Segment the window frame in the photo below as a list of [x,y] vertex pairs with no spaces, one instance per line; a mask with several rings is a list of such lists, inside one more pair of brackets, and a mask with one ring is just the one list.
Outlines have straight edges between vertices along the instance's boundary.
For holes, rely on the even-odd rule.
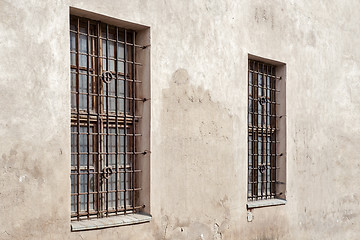
[[[141,65],[135,62],[136,57],[135,48],[142,47],[135,44],[135,39],[136,31],[124,29],[125,37],[124,42],[118,41],[118,31],[123,28],[114,26],[95,20],[71,14],[69,19],[77,18],[77,24],[75,36],[75,56],[76,61],[75,65],[70,63],[71,74],[75,74],[76,78],[75,97],[75,102],[76,108],[71,107],[71,128],[76,127],[77,131],[71,133],[77,135],[77,153],[71,155],[77,155],[77,166],[72,166],[71,171],[77,171],[77,193],[71,195],[77,198],[77,205],[76,214],[72,211],[72,219],[77,221],[86,219],[107,217],[113,213],[118,214],[126,214],[139,212],[145,206],[139,205],[136,200],[135,192],[140,191],[141,187],[136,187],[135,175],[143,171],[135,168],[136,155],[149,153],[145,150],[140,152],[136,151],[137,141],[136,137],[141,137],[141,133],[136,133],[136,125],[141,117],[136,114],[138,112],[135,105],[145,102],[147,98],[137,98],[136,85],[142,82],[136,79],[136,65]],[[117,141],[115,153],[116,165],[118,165],[118,155],[123,154],[124,156],[123,172],[119,171],[121,165],[116,167],[116,196],[123,190],[125,191],[124,196],[126,196],[126,191],[131,192],[131,203],[128,207],[126,197],[124,197],[124,208],[117,208],[117,202],[115,211],[110,211],[108,206],[109,198],[107,195],[106,199],[106,210],[104,215],[104,204],[102,204],[99,196],[104,192],[103,185],[98,183],[105,180],[108,188],[108,179],[102,180],[102,176],[106,174],[99,170],[104,161],[101,156],[105,154],[107,160],[105,165],[108,165],[109,151],[104,151],[106,142],[108,143],[109,130],[112,126],[116,129],[132,129],[132,132],[123,135],[116,130],[115,141]],[[97,192],[97,209],[90,213],[89,202],[90,191],[89,188],[90,183],[89,178],[90,173],[89,162],[90,157],[87,157],[87,166],[80,166],[80,155],[87,154],[79,151],[81,146],[79,129],[85,125],[89,131],[90,128],[98,129],[91,134],[87,133],[87,143],[89,143],[90,135],[93,135],[93,151],[92,156],[97,161],[94,165],[94,178],[97,174],[97,190],[92,192]],[[127,49],[124,52],[124,72],[111,72],[108,67],[109,55],[109,26],[114,27],[117,33],[116,48],[114,52],[118,51],[118,44],[124,44],[124,48],[126,49],[130,46],[133,52],[131,62],[126,56]],[[124,97],[119,97],[118,90],[118,82],[115,85],[115,111],[109,111],[108,98],[109,100],[108,86],[105,95],[104,83],[110,85],[105,80],[104,69],[102,63],[106,58],[107,66],[105,71],[109,72],[112,77],[110,81],[124,81]],[[81,67],[79,59],[80,51],[79,37],[81,34],[79,29],[80,21],[87,21],[86,46],[86,67]],[[87,211],[81,211],[80,206],[80,181],[82,168],[86,168],[88,172],[87,191]],[[89,39],[94,40],[95,36],[89,32],[92,23],[96,24],[97,28],[97,45],[96,54],[89,52]],[[118,175],[122,173],[125,177],[124,182],[126,182],[126,174],[131,174],[131,188],[118,189]],[[86,71],[87,90],[87,94],[81,94],[80,93],[80,71]],[[127,101],[131,101],[132,105],[129,104],[129,111],[119,112],[118,105],[118,99],[123,99],[124,105],[124,109],[127,109]],[[124,144],[126,149],[121,153],[117,147],[120,136],[124,136]],[[79,97],[82,95],[86,95],[86,109],[81,109]],[[105,24],[106,28],[106,37],[102,39],[100,26]],[[127,32],[131,32],[133,41],[131,44],[127,42]],[[102,48],[102,41],[106,41],[106,55],[104,58]],[[129,65],[132,67],[132,76],[126,73]],[[115,66],[117,66],[120,58],[115,56]],[[98,99],[92,103],[90,112],[90,98]],[[105,109],[104,98],[106,98],[108,108]],[[125,163],[128,156],[132,164]],[[71,24],[70,23],[70,35],[75,32],[71,30]],[[90,78],[92,83],[97,82],[90,87]],[[127,140],[132,147],[127,147]],[[131,165],[131,172],[126,169]],[[90,69],[89,61],[93,61]],[[74,54],[70,48],[70,55]],[[129,95],[125,94],[128,89]],[[109,189],[106,189],[107,194],[109,193]],[[88,156],[90,156],[88,145]]]
[[[247,174],[247,208],[249,209],[253,208],[280,205],[284,205],[286,202],[286,145],[286,95],[286,64],[281,62],[268,59],[249,54],[248,57],[247,73],[248,91],[248,101],[247,105],[248,111],[248,134]],[[272,99],[267,99],[265,95],[265,103],[274,101],[274,108],[271,115],[274,115],[275,119],[272,125],[274,137],[273,138],[274,144],[272,147],[274,151],[269,154],[275,154],[269,168],[274,172],[269,181],[272,185],[271,190],[271,194],[264,194],[262,195],[254,194],[254,184],[250,178],[253,170],[250,161],[253,160],[254,149],[253,142],[249,141],[250,137],[253,132],[250,125],[252,121],[251,115],[253,108],[251,108],[251,87],[250,85],[253,74],[259,74],[263,76],[267,74],[274,79],[274,88],[275,96],[272,96]],[[259,71],[252,66],[253,63],[263,64],[263,66],[271,66],[275,69],[273,72]],[[267,125],[261,135],[265,133],[267,137],[269,129]],[[265,157],[269,155],[266,151]]]

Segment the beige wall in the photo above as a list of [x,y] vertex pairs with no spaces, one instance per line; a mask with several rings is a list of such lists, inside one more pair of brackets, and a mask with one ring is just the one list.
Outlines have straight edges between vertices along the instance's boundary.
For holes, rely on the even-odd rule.
[[[360,2],[356,0],[309,1],[229,1],[162,1],[126,0],[80,1],[71,0],[41,1],[0,0],[0,107],[0,239],[187,239],[360,239],[360,217],[359,213],[360,191],[359,177],[360,173],[360,47]],[[75,233],[70,232],[70,115],[69,46],[68,19],[70,6],[151,27],[151,192],[150,206],[153,220],[146,224]],[[246,198],[247,180],[247,61],[249,53],[287,63],[287,202],[285,206],[271,207],[253,210],[254,221],[247,222]]]

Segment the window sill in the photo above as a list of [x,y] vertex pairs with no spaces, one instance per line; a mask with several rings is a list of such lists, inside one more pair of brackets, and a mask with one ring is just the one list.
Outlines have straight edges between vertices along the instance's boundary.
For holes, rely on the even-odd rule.
[[151,215],[146,214],[142,213],[134,213],[136,214],[132,214],[113,216],[105,218],[93,219],[88,220],[76,221],[71,222],[71,231],[79,231],[90,230],[101,229],[105,228],[121,226],[130,225],[148,222],[152,219]]
[[263,200],[247,202],[247,207],[248,209],[264,207],[274,206],[285,205],[287,201],[283,199],[266,199],[268,200]]

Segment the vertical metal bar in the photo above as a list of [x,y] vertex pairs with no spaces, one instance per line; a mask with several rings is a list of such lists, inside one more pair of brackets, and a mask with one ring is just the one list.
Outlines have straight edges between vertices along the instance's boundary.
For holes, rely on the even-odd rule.
[[[250,144],[252,147],[253,142],[252,140],[253,136],[251,134],[251,138],[249,137],[250,133],[249,127],[250,128],[251,126],[251,131],[253,131],[252,126],[252,119],[253,121],[252,113],[252,109],[249,108],[253,106],[251,105],[250,107],[250,101],[252,104],[252,85],[253,83],[251,69],[251,62],[252,61],[248,60],[248,198],[249,200],[251,196],[252,198],[252,187],[250,191],[250,186],[252,186],[250,176],[252,176],[253,167],[252,162],[252,149],[250,152]],[[250,164],[250,160],[251,162],[251,167]],[[250,81],[251,78],[251,83]],[[250,120],[251,118],[251,122]]]
[[127,30],[124,30],[124,212],[126,213],[127,206],[126,205],[127,186],[126,181],[126,177],[127,171],[126,167],[127,153],[127,106]]
[[135,210],[135,157],[136,159],[135,150],[135,129],[135,114],[136,116],[135,110],[136,112],[135,99],[136,94],[135,87],[135,70],[136,72],[135,65],[135,32],[133,32],[133,36],[132,39],[133,43],[132,50],[132,62],[133,60],[132,67],[132,81],[133,79],[132,86],[132,108],[133,106],[132,114],[133,116],[132,121],[133,133],[132,137],[133,139],[132,144],[133,142],[132,150],[133,148],[132,168],[131,176],[132,182],[132,190],[133,188],[132,195],[132,201],[133,213]]
[[[270,125],[271,123],[270,129],[271,133],[271,137],[272,143],[271,142],[270,154],[271,164],[270,162],[271,170],[270,174],[271,184],[271,195],[273,195],[274,188],[273,185],[274,185],[273,180],[274,164],[274,160],[276,156],[274,155],[274,151],[273,151],[276,144],[276,142],[274,138],[274,131],[273,133],[274,127],[274,121],[276,121],[275,117],[276,115],[275,111],[274,111],[276,103],[274,98],[275,94],[274,89],[274,79],[271,77],[270,87],[271,91],[270,98],[272,103],[271,104],[270,112],[271,111],[270,115],[271,117]],[[273,76],[273,73],[272,68],[271,66],[270,73],[271,71],[271,76]]]
[[[251,110],[249,105],[249,110],[251,117],[251,123],[249,120],[249,127],[251,127],[251,133],[252,131],[251,140],[251,152],[249,152],[250,156],[250,160],[247,161],[251,161],[251,169],[248,170],[251,171],[251,176],[253,176],[253,167],[254,169],[253,160],[253,129],[252,125],[253,119],[253,81],[254,83],[253,75],[250,70],[251,70],[251,64],[252,64],[251,60],[249,60],[248,65],[249,73],[249,77],[251,74],[251,79],[252,79],[251,84],[251,86],[249,81],[250,88],[249,89],[249,93],[251,90],[251,100],[250,98],[251,106]],[[248,176],[248,184],[252,186],[249,194],[250,194],[251,199],[252,201],[253,193],[253,187],[252,178],[251,180]]]
[[260,150],[258,154],[259,158],[259,164],[260,172],[259,170],[260,178],[259,182],[260,188],[260,199],[263,199],[263,175],[264,175],[262,171],[263,165],[263,130],[262,126],[263,116],[263,105],[261,104],[262,102],[262,95],[263,87],[262,89],[263,79],[262,69],[263,63],[262,65],[259,61],[258,63],[258,72],[259,80],[261,77],[261,82],[262,83],[258,82],[258,89],[259,93],[258,95],[259,99],[258,103],[261,103],[257,106],[260,108],[258,112],[259,120],[258,127],[259,133],[258,133],[261,138],[261,140],[259,140]]
[[89,47],[90,49],[89,41],[90,27],[90,23],[88,19],[87,24],[87,216],[89,219],[90,215],[90,115],[89,117],[90,111],[90,90],[89,92],[90,87],[89,80],[90,82],[89,75],[89,69],[90,65],[89,56]]
[[[275,79],[271,78],[270,86],[271,90],[271,103],[272,101],[271,108],[271,127],[270,125],[271,133],[271,138],[273,142],[272,142],[270,151],[271,155],[271,178],[271,193],[273,196],[274,188],[273,178],[274,172],[274,160],[276,157],[274,154],[274,150],[276,143],[276,141],[274,137],[275,135],[273,131],[274,129],[274,124],[276,120],[275,118],[276,114],[275,109],[276,102],[275,101],[275,85],[274,80]],[[273,76],[273,72],[271,68],[271,76]]]
[[250,110],[250,95],[251,97],[250,90],[250,86],[251,80],[250,82],[251,77],[250,72],[250,60],[248,60],[248,160],[247,158],[248,164],[248,173],[247,180],[248,178],[247,187],[247,196],[249,200],[250,194],[249,195],[250,190],[250,186],[249,182],[250,180],[249,175],[250,177],[251,167],[250,162],[249,160],[251,155],[250,148],[251,141],[250,138],[250,129],[249,131],[250,123],[250,115],[251,117]]
[[255,172],[256,172],[256,199],[259,199],[259,197],[261,194],[259,194],[259,188],[261,193],[261,182],[259,182],[259,176],[261,179],[261,174],[259,173],[261,156],[259,154],[259,145],[261,148],[261,144],[259,140],[260,139],[260,135],[259,131],[260,129],[259,122],[259,118],[261,118],[261,116],[259,113],[259,99],[260,101],[259,94],[259,82],[260,84],[259,69],[260,69],[259,62],[255,62],[256,70],[256,80],[257,80],[255,89],[256,91],[256,95],[255,93],[256,98],[256,102],[255,106],[256,112],[256,134],[255,132],[256,138],[256,152],[255,150],[256,155],[255,156],[256,160],[256,164],[257,168]]
[[115,186],[116,190],[115,195],[115,202],[116,214],[118,214],[118,201],[119,189],[118,176],[119,168],[118,164],[119,158],[119,141],[118,116],[118,96],[119,98],[118,89],[118,58],[119,60],[118,51],[118,27],[116,27],[116,34],[115,55],[115,126],[116,130],[115,143],[116,147],[115,156],[116,165],[115,178]]
[[[264,188],[265,182],[263,169],[264,165],[264,159],[265,155],[264,150],[264,130],[263,126],[264,122],[264,104],[263,106],[264,98],[263,100],[264,95],[263,90],[264,92],[264,65],[265,64],[261,63],[261,69],[259,69],[259,73],[260,71],[262,81],[259,87],[260,93],[260,99],[262,104],[260,104],[261,106],[260,121],[261,141],[261,168],[262,172],[260,172],[261,174],[261,199],[265,198],[264,197]],[[260,62],[259,65],[260,67]]]
[[[256,88],[257,82],[257,78],[258,78],[256,73],[253,73],[253,170],[253,199],[257,199],[258,185],[257,186],[258,170],[257,158],[256,154],[258,150],[257,139],[258,141],[257,134],[257,128],[255,132],[255,127],[257,127],[257,121],[258,123],[257,115],[255,114],[257,111],[257,103],[257,86]],[[254,60],[253,63],[253,71],[256,71],[256,65]]]
[[[254,113],[253,115],[254,109],[254,75],[251,71],[252,67],[252,63],[253,64],[251,60],[248,60],[248,71],[249,79],[248,83],[249,85],[248,90],[249,94],[248,103],[251,102],[251,110],[249,105],[248,110],[249,114],[248,119],[249,117],[248,124],[248,128],[251,127],[251,141],[248,135],[248,139],[249,143],[248,149],[249,147],[251,144],[251,152],[249,148],[248,159],[248,160],[249,164],[251,162],[251,166],[250,168],[250,164],[249,165],[248,171],[251,172],[252,179],[251,180],[248,175],[248,186],[249,189],[251,185],[251,190],[249,195],[250,196],[252,201],[254,194],[254,186],[253,188],[254,182],[254,178],[253,180],[254,174],[254,154],[253,156],[254,150]],[[250,81],[250,75],[251,77],[251,84]],[[251,116],[251,120],[250,122],[250,118]]]
[[264,154],[265,170],[265,197],[267,200],[268,196],[268,152],[267,129],[267,106],[268,98],[267,94],[268,80],[268,65],[265,65],[264,68],[264,75],[265,79],[264,84],[264,100],[265,98],[264,105],[264,128],[263,133],[265,133],[265,144],[264,148],[265,150]]
[[[277,119],[276,102],[277,104],[276,97],[276,77],[274,77],[274,103],[275,101],[274,106],[274,141],[275,141],[274,146],[274,152],[273,150],[274,156],[274,174],[273,178],[275,182],[274,183],[274,187],[273,192],[275,197],[276,191],[276,166],[277,156],[276,143],[277,125],[276,123]],[[273,66],[272,71],[272,76],[276,76],[275,68]]]
[[[109,159],[108,161],[109,155],[109,88],[110,83],[107,83],[105,84],[106,88],[106,136],[106,144],[105,149],[106,147],[106,162],[105,166],[108,167],[109,167]],[[108,35],[109,37],[109,27],[106,23],[106,71],[109,71],[109,49],[108,44],[109,46],[109,40]],[[109,208],[109,180],[110,179],[106,178],[106,216],[108,216]]]
[[97,119],[97,139],[96,143],[97,147],[97,190],[96,188],[97,194],[97,215],[100,219],[101,215],[101,195],[100,197],[101,186],[100,182],[101,178],[101,172],[100,168],[101,160],[100,147],[101,149],[100,142],[101,137],[100,120],[100,116],[99,116],[101,107],[101,103],[100,98],[101,98],[100,91],[101,75],[101,71],[102,71],[100,62],[103,60],[100,57],[101,53],[100,48],[100,24],[101,23],[97,22],[97,46],[98,44],[97,51],[97,103],[97,109],[96,113]]
[[263,143],[263,159],[264,171],[263,175],[264,181],[264,197],[266,200],[267,196],[267,147],[266,142],[267,144],[266,131],[266,104],[267,100],[266,95],[266,83],[267,79],[266,70],[267,65],[263,64],[263,108],[263,119],[262,123]]
[[79,60],[79,48],[80,50],[79,43],[79,18],[77,18],[77,28],[76,47],[77,51],[76,58],[77,73],[76,80],[76,89],[77,95],[76,93],[77,109],[77,218],[79,221],[80,217],[80,168],[80,118],[80,99],[79,95],[80,89],[79,91],[80,85],[79,87],[80,83],[79,77],[80,79]]

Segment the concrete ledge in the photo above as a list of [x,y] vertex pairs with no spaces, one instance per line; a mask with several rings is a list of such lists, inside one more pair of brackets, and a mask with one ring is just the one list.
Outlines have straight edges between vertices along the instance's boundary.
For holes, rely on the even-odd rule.
[[143,223],[148,222],[152,219],[151,215],[146,214],[142,213],[134,213],[136,214],[131,214],[114,216],[103,218],[92,219],[88,220],[76,221],[72,221],[71,224],[71,231],[79,231],[90,230],[106,228],[113,227]]
[[283,199],[266,199],[268,200],[263,200],[247,202],[247,208],[249,209],[253,208],[266,207],[272,206],[285,205],[287,201]]

